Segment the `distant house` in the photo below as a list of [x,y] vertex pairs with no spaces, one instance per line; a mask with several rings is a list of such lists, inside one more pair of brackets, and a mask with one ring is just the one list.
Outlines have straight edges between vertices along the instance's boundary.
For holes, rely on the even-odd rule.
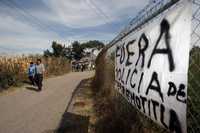
[[80,68],[80,66],[84,66],[85,70],[91,70],[95,68],[95,61],[97,57],[101,50],[99,50],[96,48],[87,48],[83,50],[83,53],[84,57],[83,57],[79,60],[72,60],[72,70],[79,70]]
[[98,55],[99,54],[101,50],[99,50],[96,48],[88,48],[84,49],[85,56],[88,57],[89,57],[93,60],[95,60]]

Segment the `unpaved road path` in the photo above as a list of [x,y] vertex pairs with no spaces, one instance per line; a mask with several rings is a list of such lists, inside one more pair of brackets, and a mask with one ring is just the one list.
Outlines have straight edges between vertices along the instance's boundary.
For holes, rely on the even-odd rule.
[[72,94],[74,90],[81,80],[92,77],[94,73],[92,72],[79,72],[75,73],[71,73],[61,76],[48,79],[44,81],[44,89],[40,92],[34,91],[34,89],[27,85],[23,87],[23,88],[5,95],[0,96],[0,133],[43,133],[54,130],[57,128],[64,112],[71,98]]

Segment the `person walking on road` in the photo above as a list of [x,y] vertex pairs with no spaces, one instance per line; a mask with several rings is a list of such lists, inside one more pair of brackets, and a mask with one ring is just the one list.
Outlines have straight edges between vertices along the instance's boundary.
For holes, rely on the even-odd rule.
[[36,72],[35,77],[35,81],[38,87],[38,90],[41,91],[42,89],[42,82],[44,77],[45,71],[45,69],[44,64],[43,64],[41,59],[37,59],[37,62],[35,67],[36,69],[35,68]]
[[31,61],[28,69],[28,76],[30,81],[32,85],[35,85],[34,79],[35,77],[34,78],[35,74],[35,64],[32,62]]

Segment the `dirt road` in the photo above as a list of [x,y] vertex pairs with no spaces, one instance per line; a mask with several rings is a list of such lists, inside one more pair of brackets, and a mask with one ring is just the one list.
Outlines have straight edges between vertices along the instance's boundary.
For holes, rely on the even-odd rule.
[[44,81],[44,89],[40,92],[35,91],[31,86],[24,86],[23,88],[11,93],[1,96],[0,97],[0,133],[44,133],[56,129],[69,102],[71,97],[72,93],[81,80],[88,78],[93,76],[93,72],[79,72],[75,73],[69,73],[69,74],[53,78],[50,78]]

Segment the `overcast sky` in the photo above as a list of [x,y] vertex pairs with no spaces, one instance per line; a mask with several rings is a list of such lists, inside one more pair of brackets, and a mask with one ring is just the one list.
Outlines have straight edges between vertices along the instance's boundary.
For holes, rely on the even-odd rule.
[[140,10],[146,5],[148,4],[149,0],[0,0],[0,53],[40,53],[44,50],[50,48],[52,40],[55,40],[60,43],[68,44],[75,40],[80,40],[84,41],[91,40],[99,40],[107,42],[113,39],[122,29],[137,13]]

